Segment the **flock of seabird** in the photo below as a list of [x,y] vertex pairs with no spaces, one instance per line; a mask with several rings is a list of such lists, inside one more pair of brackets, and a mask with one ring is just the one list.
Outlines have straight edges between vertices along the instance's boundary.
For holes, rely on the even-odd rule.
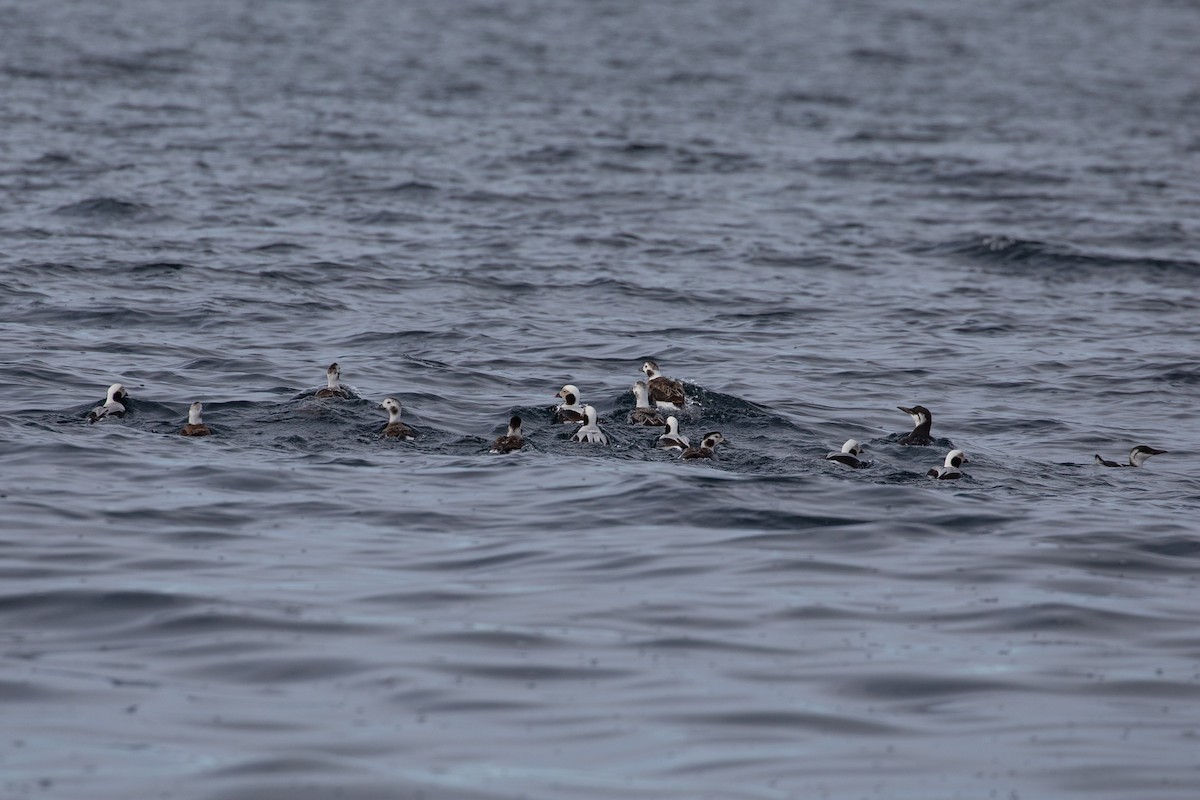
[[[721,433],[715,431],[704,434],[699,445],[692,446],[688,438],[679,433],[679,419],[673,415],[661,416],[662,411],[682,411],[686,403],[686,395],[682,382],[662,375],[656,362],[647,360],[641,368],[647,379],[635,382],[631,388],[635,401],[635,407],[628,416],[629,425],[665,427],[665,432],[657,439],[657,446],[666,450],[678,452],[681,458],[686,460],[714,458],[717,446],[726,440]],[[607,445],[610,441],[599,425],[595,408],[582,402],[580,390],[574,384],[566,384],[554,395],[562,401],[554,410],[554,422],[562,424],[580,424],[579,429],[571,436],[574,442]],[[510,424],[510,435],[497,440],[490,452],[509,452],[499,446],[502,440],[510,439],[513,429]],[[519,418],[513,417],[513,423],[519,425]]]
[[[914,429],[897,440],[900,445],[925,446],[934,443],[931,433],[932,413],[925,406],[918,405],[910,408],[901,406],[896,407],[910,416],[914,424]],[[872,462],[862,457],[865,448],[856,439],[849,439],[843,445],[840,451],[828,453],[825,457],[827,460],[858,469],[870,467]],[[926,473],[928,477],[940,480],[954,480],[962,477],[961,465],[969,460],[962,449],[953,449],[947,454],[941,467],[930,468]]]
[[[896,407],[910,416],[914,424],[913,430],[899,439],[898,443],[902,445],[927,446],[933,443],[931,432],[932,414],[925,406],[918,405],[910,408],[901,406]],[[872,462],[861,457],[865,448],[856,440],[851,438],[845,442],[840,451],[827,453],[825,459],[854,468],[868,468]],[[954,480],[962,477],[961,465],[969,461],[962,449],[952,449],[946,455],[942,466],[931,468],[926,473],[928,477],[940,480]],[[1148,457],[1168,452],[1140,444],[1131,451],[1128,465],[1104,459],[1099,454],[1095,455],[1095,464],[1107,467],[1141,467]]]
[[[727,439],[718,431],[706,432],[695,446],[679,430],[679,419],[671,413],[663,419],[661,412],[682,411],[687,401],[683,382],[662,375],[655,361],[646,361],[641,368],[647,380],[639,380],[631,387],[636,407],[628,414],[628,422],[633,425],[665,428],[656,443],[659,448],[678,453],[683,460],[714,459],[717,446]],[[580,391],[574,384],[565,384],[555,396],[562,401],[553,410],[554,423],[580,425],[570,439],[579,443],[609,445],[609,438],[600,427],[596,409],[582,401]],[[925,446],[934,443],[931,434],[932,414],[924,405],[897,408],[912,417],[914,429],[897,441],[902,445]],[[104,403],[89,412],[87,418],[92,423],[124,417],[129,393],[121,383],[110,385]],[[416,438],[416,432],[401,420],[402,407],[397,399],[388,396],[379,406],[390,416],[380,434],[382,438],[409,440]],[[862,457],[865,449],[856,439],[848,439],[840,450],[826,454],[826,460],[857,469],[871,466],[872,462]],[[961,466],[969,460],[962,449],[952,449],[946,455],[942,466],[929,469],[926,476],[940,481],[962,478]],[[513,415],[510,420],[506,434],[497,438],[488,449],[492,453],[509,453],[524,447],[520,416]],[[341,368],[335,361],[326,371],[327,385],[317,390],[314,397],[352,399],[352,393],[340,384]],[[1130,451],[1129,463],[1123,464],[1095,455],[1095,464],[1107,467],[1141,467],[1149,457],[1168,452],[1139,444]],[[202,417],[203,403],[194,401],[189,408],[188,421],[178,433],[184,436],[207,436],[213,433]]]

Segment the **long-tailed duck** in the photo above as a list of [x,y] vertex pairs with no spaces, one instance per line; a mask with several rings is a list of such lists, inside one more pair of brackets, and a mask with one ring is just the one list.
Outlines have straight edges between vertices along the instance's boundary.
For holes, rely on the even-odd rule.
[[504,436],[498,437],[492,444],[489,451],[491,453],[508,453],[523,447],[524,441],[521,432],[521,420],[519,416],[513,415],[510,420],[507,432]]
[[178,433],[184,436],[207,436],[212,434],[211,428],[204,423],[202,418],[203,404],[198,401],[192,403],[189,409],[188,423]]
[[927,475],[929,477],[941,480],[958,479],[962,477],[962,473],[959,468],[964,463],[968,461],[967,457],[963,451],[957,449],[951,451],[946,455],[943,466],[939,468],[932,468],[928,470]]
[[1167,453],[1168,451],[1157,449],[1143,445],[1138,445],[1131,450],[1128,464],[1122,464],[1117,462],[1104,459],[1098,454],[1095,455],[1095,464],[1107,467],[1141,467],[1148,458],[1152,456]]
[[922,406],[918,405],[911,408],[903,407],[897,408],[912,417],[914,424],[913,430],[901,438],[898,443],[904,445],[928,445],[932,443],[931,430],[932,416],[930,411]]
[[686,460],[695,459],[711,459],[715,457],[715,452],[717,445],[726,440],[720,432],[711,432],[704,435],[702,442],[699,446],[690,447],[681,453],[681,458]]
[[849,466],[853,468],[865,468],[870,462],[859,458],[864,449],[856,439],[849,439],[843,445],[840,451],[827,453],[825,459]]
[[381,433],[381,437],[409,440],[415,438],[415,431],[401,420],[401,404],[394,398],[388,397],[379,406],[389,412],[389,421]]
[[126,412],[126,407],[121,402],[129,397],[127,390],[121,384],[117,383],[111,385],[108,390],[105,403],[91,410],[86,418],[93,423],[106,419],[123,417]]
[[657,407],[672,410],[679,410],[683,408],[685,401],[683,382],[663,376],[660,371],[656,362],[649,360],[642,365],[641,370],[647,377],[647,382],[650,398]]
[[327,386],[320,389],[316,392],[315,396],[319,398],[336,397],[346,399],[350,397],[349,391],[342,387],[339,382],[341,374],[340,366],[335,361],[327,368]]
[[629,422],[636,425],[657,426],[663,426],[665,422],[656,410],[650,406],[648,388],[645,382],[638,381],[630,388],[636,398],[635,408],[629,415]]
[[679,424],[677,418],[672,415],[667,417],[666,424],[666,432],[661,435],[657,441],[657,446],[664,449],[682,451],[687,449],[690,443],[688,437],[681,435],[678,430]]
[[609,439],[598,426],[597,419],[597,413],[594,407],[589,405],[583,407],[586,421],[572,437],[572,441],[609,445]]
[[579,389],[575,385],[568,384],[563,386],[555,396],[560,398],[564,401],[555,408],[555,422],[565,424],[579,424],[585,422],[586,418],[583,405],[581,401]]

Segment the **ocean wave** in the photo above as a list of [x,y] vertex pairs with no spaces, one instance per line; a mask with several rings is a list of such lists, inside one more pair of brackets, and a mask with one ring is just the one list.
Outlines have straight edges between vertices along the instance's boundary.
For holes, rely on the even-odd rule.
[[999,235],[989,235],[976,238],[957,240],[925,248],[921,251],[931,255],[964,258],[980,263],[1002,267],[1006,270],[1059,279],[1084,278],[1102,274],[1113,274],[1119,278],[1142,277],[1160,277],[1189,278],[1200,272],[1200,262],[1150,257],[1123,256],[1101,252],[1090,252],[1065,244],[1015,238]]

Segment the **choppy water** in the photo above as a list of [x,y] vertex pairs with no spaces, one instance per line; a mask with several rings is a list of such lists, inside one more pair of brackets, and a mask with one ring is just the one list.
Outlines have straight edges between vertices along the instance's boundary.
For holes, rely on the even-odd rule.
[[[539,2],[4,3],[0,40],[0,352],[5,368],[0,421],[0,796],[233,798],[1194,798],[1200,781],[1197,342],[1200,209],[1200,9],[1188,2]],[[732,440],[717,463],[679,463],[622,422],[645,357],[690,383],[697,397],[684,432],[719,429]],[[602,411],[612,448],[574,446],[546,410],[567,381]],[[90,426],[82,418],[116,380],[134,397],[125,421]],[[400,397],[418,441],[381,442],[379,400]],[[513,411],[525,417],[530,447],[510,457],[483,452]],[[874,467],[850,472],[819,459],[851,435],[867,443]],[[937,447],[898,446],[915,402],[932,408]],[[333,359],[362,399],[337,404],[310,397]],[[1136,471],[1095,468],[1092,454],[1122,459],[1138,442],[1170,450]],[[972,458],[958,484],[925,479],[952,442]],[[175,436],[193,399],[206,402],[211,440]]]

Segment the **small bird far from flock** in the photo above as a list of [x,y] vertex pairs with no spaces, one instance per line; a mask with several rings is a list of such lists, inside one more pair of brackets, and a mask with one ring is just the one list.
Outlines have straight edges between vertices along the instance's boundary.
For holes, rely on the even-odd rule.
[[[636,405],[627,418],[630,425],[666,428],[654,441],[657,448],[678,452],[683,460],[714,459],[719,445],[728,441],[721,432],[705,433],[698,445],[691,445],[688,437],[680,433],[678,417],[670,415],[663,419],[658,409],[682,410],[687,400],[682,382],[662,376],[656,362],[648,359],[640,368],[648,380],[635,382],[631,388]],[[579,388],[572,384],[566,384],[554,395],[562,401],[553,410],[553,422],[560,424],[576,424],[580,426],[570,439],[577,443],[609,445],[609,436],[600,428],[596,408],[582,402]],[[104,403],[90,410],[85,418],[90,423],[126,417],[129,393],[121,383],[109,385]],[[932,414],[924,405],[896,406],[913,419],[914,429],[897,440],[900,445],[926,446],[933,443],[931,432]],[[417,433],[401,420],[402,406],[396,398],[388,397],[379,406],[389,413],[389,420],[380,433],[381,438],[412,440]],[[857,469],[871,466],[872,462],[861,458],[865,448],[856,439],[848,439],[840,450],[826,454],[823,459]],[[512,415],[506,434],[495,439],[487,452],[501,454],[520,450],[524,444],[520,416]],[[942,466],[929,469],[926,476],[940,480],[952,480],[962,478],[961,466],[969,460],[961,448],[948,452]],[[1106,460],[1096,453],[1094,460],[1095,465],[1113,468],[1142,467],[1148,458],[1169,452],[1139,444],[1130,451],[1128,463]],[[354,395],[340,384],[341,368],[335,361],[326,370],[327,385],[314,392],[314,397],[349,399]],[[203,419],[203,404],[198,400],[190,405],[187,422],[177,434],[190,437],[210,436],[213,432]]]
[[1133,448],[1129,455],[1129,462],[1124,464],[1104,459],[1098,454],[1095,455],[1094,460],[1097,465],[1116,468],[1129,467],[1142,467],[1145,461],[1152,456],[1166,453],[1169,451],[1157,449],[1144,445],[1138,445]]

